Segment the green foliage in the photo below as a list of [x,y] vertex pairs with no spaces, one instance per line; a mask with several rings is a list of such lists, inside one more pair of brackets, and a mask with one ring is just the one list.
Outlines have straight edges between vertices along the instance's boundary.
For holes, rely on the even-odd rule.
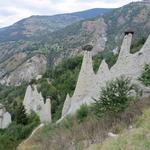
[[139,77],[140,82],[141,80],[142,82],[145,86],[150,86],[150,64],[146,64],[144,68],[144,70],[140,78]]
[[106,87],[102,88],[101,92],[100,97],[97,101],[96,99],[95,102],[93,109],[95,113],[98,117],[100,117],[106,114],[117,114],[117,113],[125,110],[129,104],[133,99],[130,95],[130,92],[135,89],[134,88],[133,84],[132,86],[129,79],[122,76],[120,78],[116,78],[116,79],[111,81],[106,84]]
[[15,150],[17,146],[23,139],[27,138],[32,131],[39,123],[39,119],[35,113],[33,113],[29,116],[26,116],[25,110],[23,105],[22,104],[22,103],[25,93],[27,86],[27,85],[28,84],[24,83],[23,84],[17,87],[9,86],[5,86],[1,85],[0,88],[0,103],[4,104],[4,105],[9,112],[11,113],[13,123],[6,129],[2,130],[0,130],[0,150]]
[[131,46],[130,52],[133,53],[134,53],[140,50],[145,42],[146,41],[146,37],[145,39],[144,37],[140,39],[133,42]]
[[16,108],[14,111],[15,111],[14,116],[15,116],[14,119],[15,120],[17,124],[21,124],[26,125],[28,122],[28,118],[27,118],[24,106],[23,106],[21,102]]
[[118,56],[117,54],[113,55],[115,54],[111,53],[110,54],[106,59],[106,63],[107,63],[109,68],[110,68],[116,63]]
[[96,73],[97,72],[103,58],[101,55],[96,55],[95,57],[94,55],[93,62],[93,69],[95,72]]
[[86,104],[82,104],[84,105],[81,105],[80,109],[77,111],[76,115],[78,122],[83,122],[85,119],[86,118],[88,117],[90,110],[90,109]]
[[[23,139],[27,138],[35,127],[39,124],[39,120],[37,116],[33,112],[27,119],[26,125],[22,124],[25,122],[21,122],[21,124],[18,124],[18,123],[14,121],[7,129],[1,130],[0,131],[0,150],[15,150],[17,146]],[[20,121],[22,121],[21,119]]]
[[101,58],[106,60],[106,64],[107,63],[109,68],[111,68],[116,62],[117,61],[118,55],[115,54],[114,56],[114,53],[111,51],[104,51],[100,53]]
[[56,120],[60,118],[61,114],[61,112],[67,93],[72,94],[75,88],[77,80],[81,65],[82,61],[82,57],[78,56],[64,60],[60,63],[53,69],[46,72],[43,77],[38,83],[38,91],[42,91],[41,92],[45,100],[48,96],[49,97],[51,98],[52,106],[52,116],[54,120]]
[[21,85],[16,87],[12,86],[8,86],[0,85],[0,103],[2,103],[11,114],[12,115],[12,119],[14,120],[15,114],[15,110],[16,112],[17,108],[20,104],[21,103],[22,103],[25,93],[27,87],[27,83],[22,83]]

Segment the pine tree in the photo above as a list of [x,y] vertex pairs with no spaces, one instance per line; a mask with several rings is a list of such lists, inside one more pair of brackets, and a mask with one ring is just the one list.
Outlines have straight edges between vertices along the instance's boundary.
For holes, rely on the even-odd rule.
[[24,106],[21,104],[23,103],[19,104],[16,108],[15,115],[14,114],[15,117],[15,121],[18,123],[16,124],[21,124],[26,125],[28,123],[28,119],[26,114]]

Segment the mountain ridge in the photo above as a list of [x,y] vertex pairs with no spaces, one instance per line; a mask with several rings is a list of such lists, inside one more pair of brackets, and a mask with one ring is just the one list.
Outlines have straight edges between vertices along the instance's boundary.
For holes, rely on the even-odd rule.
[[[6,42],[0,43],[0,59],[4,62],[12,56],[18,53],[23,52],[27,54],[26,60],[30,59],[30,57],[40,53],[46,56],[47,60],[47,66],[50,68],[57,64],[63,59],[74,56],[74,55],[78,55],[82,54],[82,46],[90,43],[94,47],[93,51],[93,55],[98,55],[96,54],[101,53],[103,58],[108,59],[112,55],[112,51],[119,51],[123,37],[123,33],[128,29],[133,28],[135,33],[134,35],[133,42],[134,43],[142,38],[145,39],[147,38],[150,32],[150,7],[147,3],[139,2],[135,2],[124,6],[120,8],[115,9],[108,13],[92,18],[78,21],[63,28],[52,32],[46,29],[47,27],[41,29],[41,34],[33,34],[34,36],[29,32],[32,28],[36,31],[39,28],[35,28],[28,26],[29,31],[24,33],[30,36],[25,40],[19,37],[19,41],[12,41],[10,40]],[[0,78],[3,73],[9,74],[9,70],[4,69],[7,68],[1,62],[0,67],[3,71],[0,70]],[[21,37],[23,35],[18,31]],[[13,39],[14,39],[13,33],[12,35]]]
[[[83,11],[71,13],[58,14],[49,16],[47,14],[46,16],[42,15],[34,15],[27,18],[25,18],[17,22],[10,26],[2,28],[0,28],[0,34],[1,32],[0,38],[0,42],[5,42],[11,40],[16,40],[25,39],[23,38],[27,39],[33,36],[33,37],[37,35],[31,35],[34,34],[38,34],[36,33],[37,31],[39,35],[41,33],[40,30],[43,32],[44,30],[52,32],[63,28],[76,22],[83,20],[92,18],[102,14],[110,12],[113,9],[99,8],[93,8],[95,9],[91,9]],[[14,32],[17,32],[17,30],[20,30],[18,34],[19,37],[18,38],[16,37]],[[26,36],[24,33],[21,32],[25,32],[26,29],[28,33]],[[10,39],[7,40],[7,36],[10,36]],[[33,28],[29,26],[34,26],[34,28]],[[33,29],[36,28],[38,29]],[[42,27],[43,25],[43,29]],[[19,34],[20,32],[20,36]],[[4,33],[4,37],[3,35]],[[32,33],[29,33],[30,32]]]

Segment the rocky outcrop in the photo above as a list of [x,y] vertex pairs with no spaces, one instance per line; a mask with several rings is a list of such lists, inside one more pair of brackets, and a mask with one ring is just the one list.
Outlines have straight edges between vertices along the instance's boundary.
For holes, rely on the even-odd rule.
[[43,98],[41,93],[38,92],[37,87],[36,85],[29,85],[27,88],[24,99],[23,104],[26,110],[26,113],[29,114],[32,112],[34,112],[39,116],[41,123],[50,122],[51,122],[51,105],[49,97],[44,104],[44,98]]
[[39,55],[34,56],[26,61],[22,64],[16,69],[5,76],[4,77],[4,78],[0,80],[1,85],[2,84],[11,85],[18,85],[23,81],[29,81],[34,78],[36,78],[39,74],[43,74],[44,73],[46,69],[46,65],[47,63],[46,59],[44,55],[39,54]]
[[1,104],[0,105],[0,129],[4,129],[8,127],[11,122],[11,117],[10,113],[6,111],[5,107]]
[[2,78],[8,73],[12,72],[14,70],[26,60],[27,54],[23,52],[18,52],[20,53],[17,53],[5,60],[6,61],[0,62],[0,80]]
[[[64,112],[61,119],[62,121],[62,118],[69,114],[73,114],[77,109],[79,109],[82,104],[89,104],[93,102],[94,102],[94,97],[96,100],[99,96],[101,88],[105,86],[106,82],[112,80],[117,77],[119,77],[122,75],[129,77],[133,83],[136,83],[143,91],[143,93],[150,94],[150,93],[146,91],[150,90],[150,89],[145,88],[138,80],[138,78],[141,74],[144,67],[146,63],[150,63],[150,35],[140,51],[134,54],[130,54],[130,48],[133,34],[129,32],[124,37],[120,52],[116,63],[110,70],[104,59],[102,62],[96,75],[93,71],[92,60],[92,55],[90,51],[85,51],[81,69],[73,96],[69,98],[69,100],[70,104],[68,106],[68,97],[65,101],[63,111],[64,111],[65,108],[65,114],[64,116]],[[67,107],[70,105],[70,108]]]

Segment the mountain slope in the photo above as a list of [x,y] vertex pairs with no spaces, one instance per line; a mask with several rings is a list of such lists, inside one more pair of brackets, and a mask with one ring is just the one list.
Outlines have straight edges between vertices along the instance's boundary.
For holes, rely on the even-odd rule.
[[[149,140],[149,136],[150,130],[149,126],[150,120],[150,106],[149,99],[143,99],[143,100],[136,102],[136,104],[129,107],[126,111],[121,114],[116,115],[115,117],[109,116],[109,118],[105,117],[101,120],[101,119],[97,120],[93,115],[89,114],[86,119],[82,122],[77,121],[75,116],[66,118],[61,124],[50,124],[40,129],[30,138],[24,142],[23,142],[18,146],[17,150],[29,150],[36,149],[36,150],[51,149],[53,146],[53,150],[70,150],[74,149],[87,150],[129,150],[127,149],[136,150],[134,149],[141,150],[149,150],[150,143]],[[116,137],[108,138],[108,133],[110,132],[120,134],[118,138]],[[132,125],[134,129],[128,129]]]
[[150,33],[150,7],[149,3],[137,2],[135,3],[130,3],[130,4],[118,9],[117,9],[110,14],[106,14],[104,18],[105,18],[105,22],[108,26],[107,32],[108,36],[108,38],[106,48],[107,50],[111,50],[117,46],[121,43],[121,38],[122,38],[124,33],[126,30],[130,30],[134,31],[134,41],[143,37],[147,38]]
[[[78,18],[80,16],[78,21],[74,23],[69,25],[69,22],[66,27],[65,25],[61,28],[61,27],[55,26],[56,28],[51,29],[49,24],[46,26],[42,26],[45,22],[49,22],[47,16],[42,22],[40,28],[42,27],[41,32],[38,27],[32,28],[39,30],[39,33],[35,30],[36,34],[30,34],[28,37],[27,34],[22,34],[23,29],[20,32],[18,27],[17,31],[19,35],[20,33],[20,38],[13,41],[9,40],[14,39],[19,36],[15,35],[11,36],[13,37],[7,36],[10,39],[0,38],[0,39],[7,39],[8,41],[0,43],[0,57],[1,63],[6,61],[12,57],[21,52],[27,53],[26,61],[38,53],[46,56],[48,66],[51,67],[59,63],[62,59],[76,55],[82,53],[82,46],[88,44],[92,44],[94,48],[93,51],[93,55],[97,54],[101,51],[103,57],[107,59],[109,57],[112,50],[119,51],[122,39],[125,31],[128,30],[133,30],[134,32],[133,45],[137,41],[142,39],[146,39],[150,32],[150,6],[148,3],[138,2],[134,2],[136,3],[131,3],[123,7],[116,9],[112,10],[112,11],[96,17],[97,18],[92,18],[84,20],[79,20],[83,17],[86,18],[87,16],[91,17],[90,13],[98,10],[96,9],[79,13],[74,13],[74,16]],[[5,65],[0,65],[0,77],[3,81],[3,77],[8,74],[11,70],[6,69]],[[4,32],[4,29],[0,29],[0,32]],[[7,28],[6,30],[10,34],[9,30]],[[7,79],[9,76],[5,78],[7,84]],[[28,19],[32,20],[32,17]],[[59,27],[62,29],[58,30]],[[24,31],[27,33],[27,30]],[[11,83],[11,81],[8,82]]]
[[50,16],[32,16],[28,18],[22,20],[16,23],[11,26],[4,28],[0,29],[0,42],[13,41],[23,40],[28,39],[35,39],[44,35],[48,32],[49,34],[54,31],[61,29],[65,27],[81,20],[92,18],[102,14],[110,12],[113,9],[106,9],[96,8],[98,9],[93,9],[79,12],[75,13],[71,13],[58,15]]

